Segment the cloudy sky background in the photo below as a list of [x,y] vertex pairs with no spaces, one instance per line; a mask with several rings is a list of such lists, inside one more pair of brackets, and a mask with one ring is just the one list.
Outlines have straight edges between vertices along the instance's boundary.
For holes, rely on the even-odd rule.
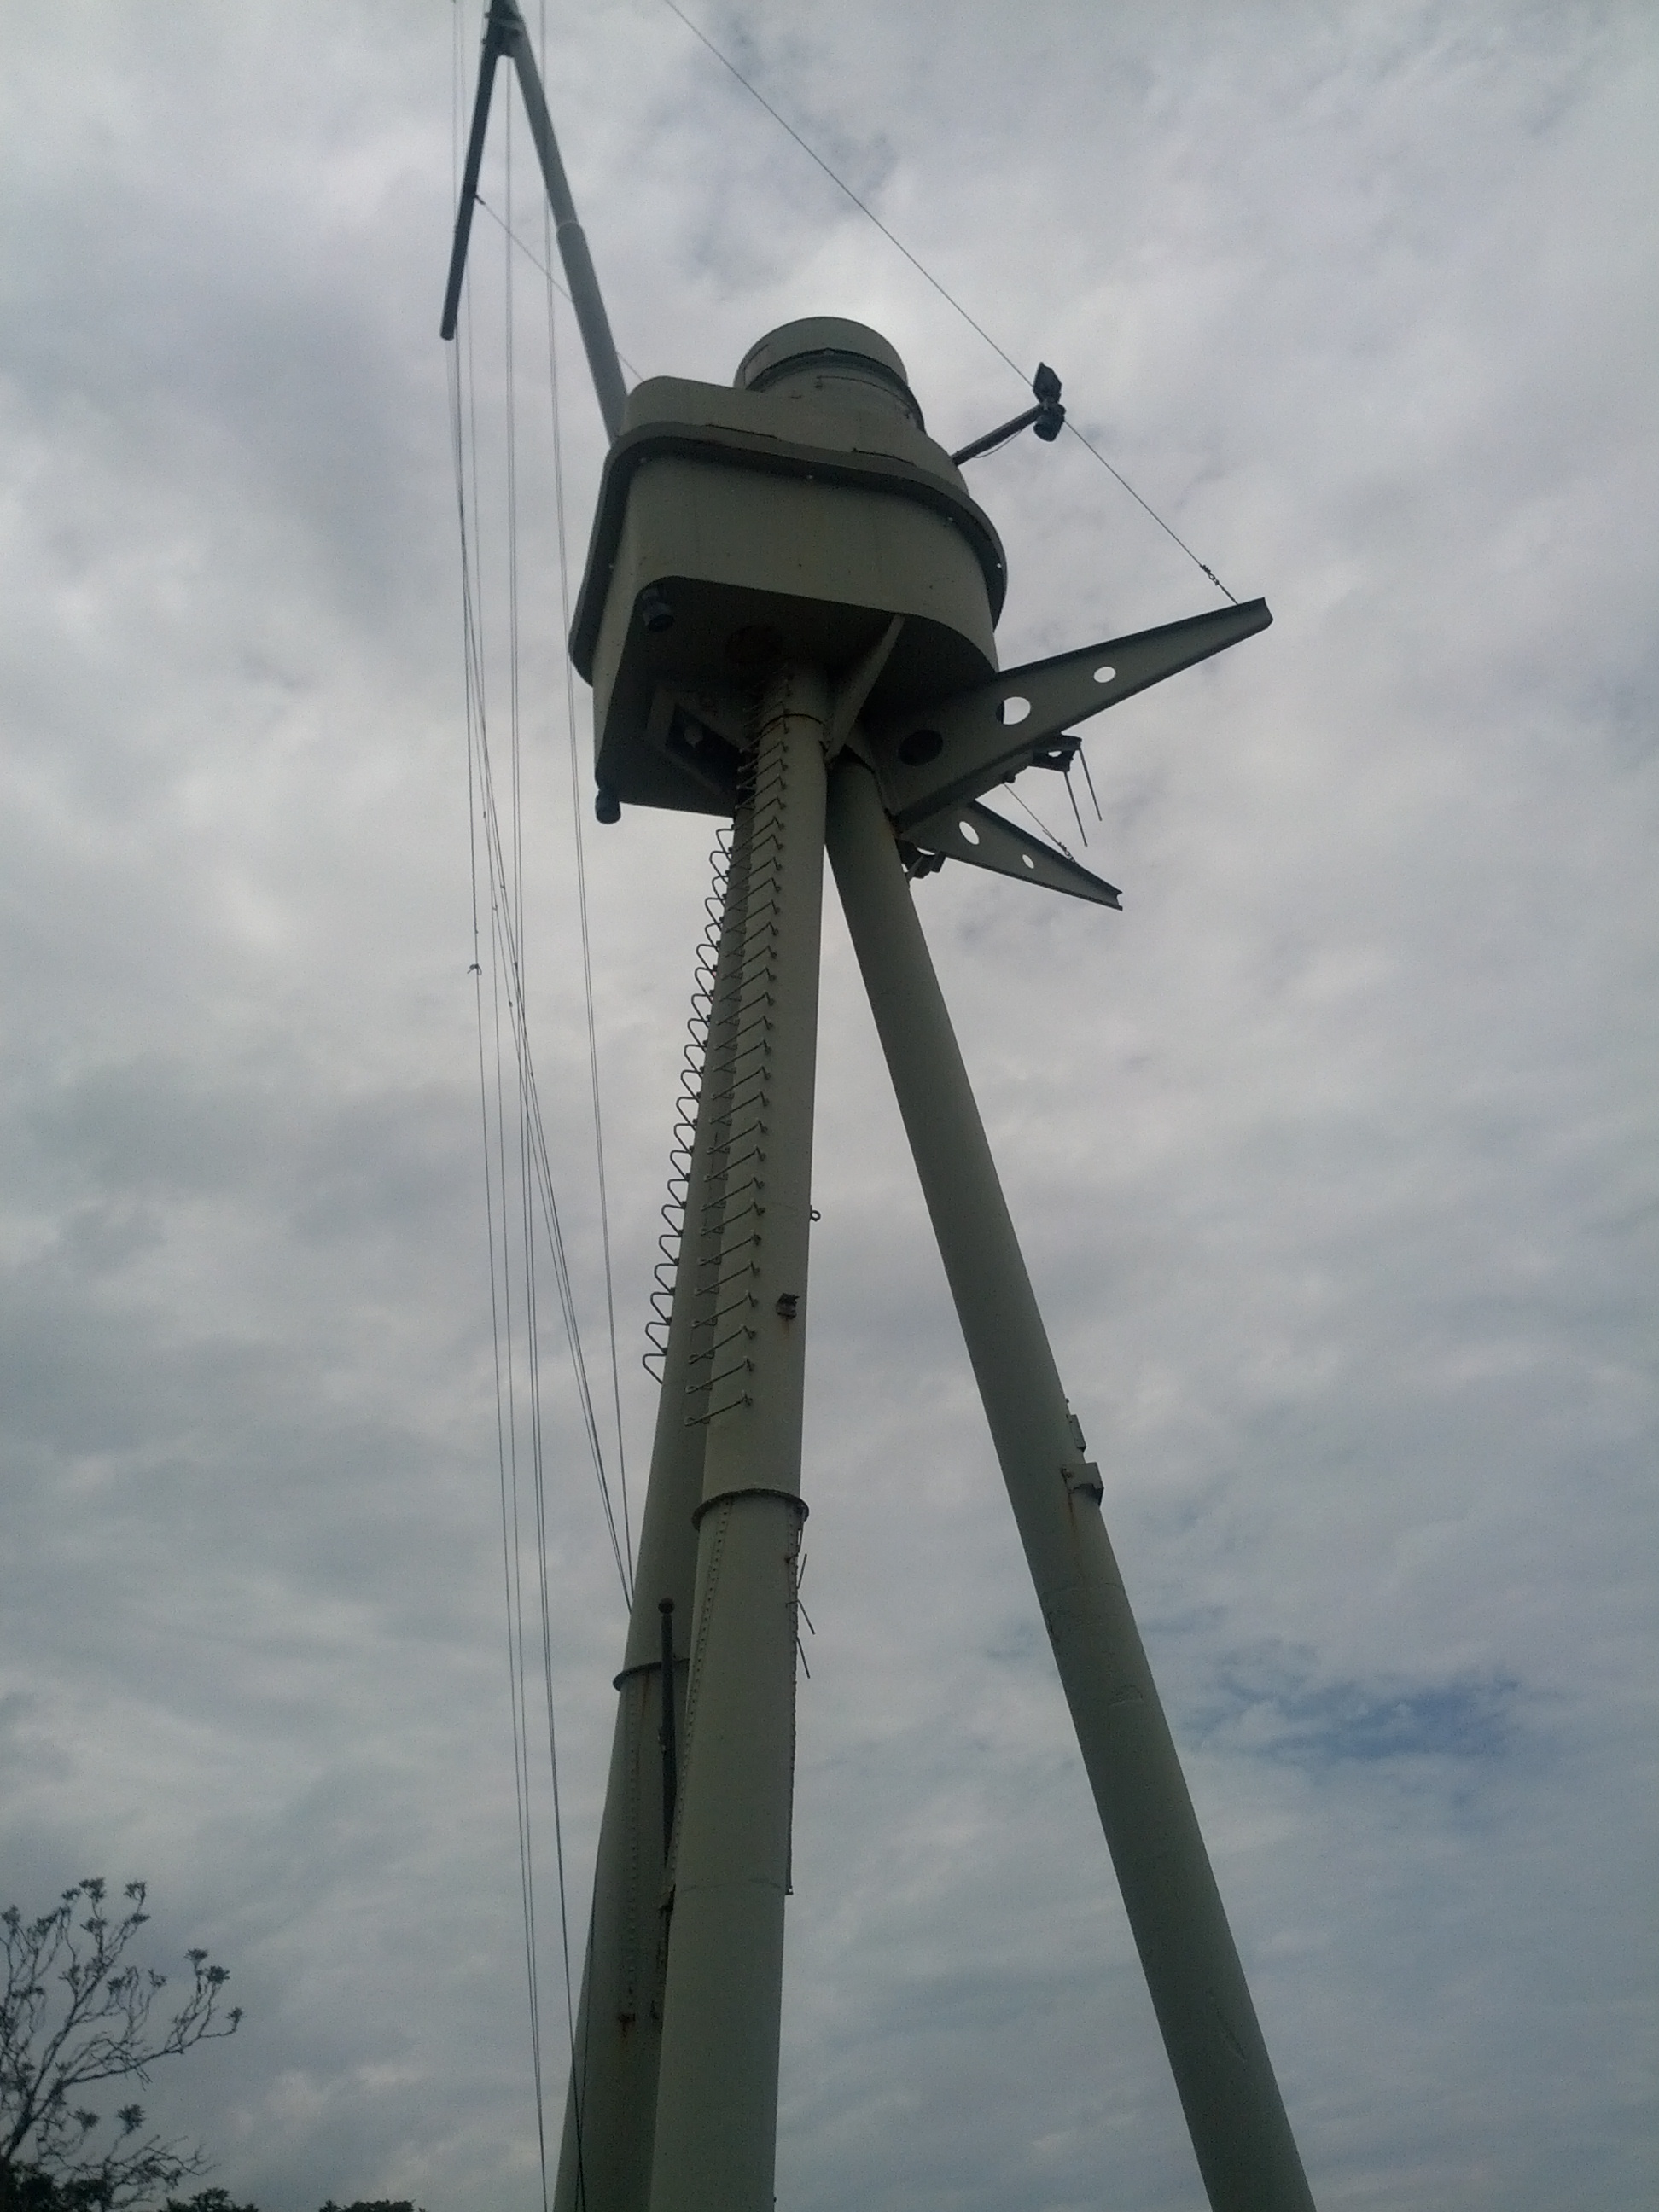
[[[1170,1711],[1316,2197],[1323,2206],[1624,2211],[1657,2182],[1654,1797],[1655,362],[1659,26],[1642,5],[703,6],[697,19],[1014,358],[1060,370],[1075,419],[1242,598],[1264,593],[1274,627],[1093,726],[1089,757],[1106,815],[1088,857],[1126,890],[1120,917],[954,867],[919,888],[1063,1374],[1106,1475],[1109,1519]],[[459,599],[446,373],[436,325],[451,217],[456,53],[470,101],[479,10],[416,4],[71,5],[4,0],[4,1610],[0,1613],[0,1861],[6,1898],[42,1910],[79,1873],[146,1876],[161,1961],[209,1942],[249,2012],[241,2034],[185,2063],[153,2108],[218,2161],[215,2179],[270,2212],[407,2194],[435,2212],[538,2202],[509,1719],[468,879]],[[1203,2202],[833,896],[827,904],[806,1489],[815,1625],[804,1686],[778,2199],[789,2212],[1070,2212]],[[1020,404],[1011,373],[655,0],[547,7],[550,99],[621,346],[642,370],[726,379],[757,335],[793,313],[851,313],[896,342],[948,445]],[[603,1369],[547,404],[545,292],[526,260],[516,276],[527,945],[532,1029],[586,1329]],[[626,1424],[636,1492],[650,1435],[639,1349],[708,825],[633,813],[587,839]],[[1219,603],[1213,589],[1072,440],[973,466],[1013,572],[1006,663]],[[622,1603],[548,1316],[550,1579],[572,1912],[579,1921],[609,1738]],[[475,229],[474,343],[493,735],[505,762],[501,232]],[[559,308],[572,557],[580,562],[603,448],[565,310]],[[533,1807],[556,2057],[561,1990],[544,1760]],[[517,212],[533,244],[541,222],[514,132]],[[499,114],[485,194],[504,211]]]

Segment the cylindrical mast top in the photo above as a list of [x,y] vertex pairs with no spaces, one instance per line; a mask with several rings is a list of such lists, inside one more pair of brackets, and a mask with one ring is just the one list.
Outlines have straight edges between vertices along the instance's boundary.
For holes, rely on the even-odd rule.
[[785,324],[764,336],[745,354],[734,380],[735,389],[804,396],[818,393],[868,405],[872,400],[885,408],[896,408],[918,429],[925,428],[921,410],[909,386],[904,363],[895,348],[876,331],[860,323],[839,317],[811,317]]

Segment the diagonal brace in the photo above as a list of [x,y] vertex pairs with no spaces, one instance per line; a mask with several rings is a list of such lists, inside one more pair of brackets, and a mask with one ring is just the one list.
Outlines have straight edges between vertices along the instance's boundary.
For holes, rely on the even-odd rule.
[[[945,809],[911,826],[905,834],[904,844],[925,853],[957,860],[1114,908],[1121,907],[1120,891],[1073,860],[1033,836],[982,805],[970,802]],[[913,868],[912,873],[930,872],[926,866]]]
[[829,854],[1033,1582],[1212,2212],[1315,2212],[1310,2193],[1181,1766],[1102,1516],[1103,1485],[1066,1401],[956,1039],[876,787],[858,759],[845,757],[833,773],[827,823]]
[[611,442],[622,434],[626,386],[587,244],[576,215],[526,28],[515,0],[490,0],[440,333],[446,341],[454,337],[496,64],[505,55],[514,64],[555,224],[555,234],[603,418]]
[[1259,599],[1101,643],[1012,670],[944,701],[886,719],[872,734],[872,754],[888,811],[902,834],[946,807],[974,799],[1033,763],[1036,756],[1050,749],[1068,725],[1097,713],[1267,627],[1273,619],[1264,599]]

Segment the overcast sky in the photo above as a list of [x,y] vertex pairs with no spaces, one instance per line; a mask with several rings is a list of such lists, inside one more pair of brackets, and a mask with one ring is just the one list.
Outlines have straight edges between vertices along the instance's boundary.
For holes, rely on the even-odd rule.
[[[1655,1967],[1655,359],[1659,22],[1646,5],[696,5],[697,18],[1017,361],[1053,363],[1078,422],[1240,598],[1264,594],[1275,625],[1091,726],[1104,815],[1081,854],[1125,889],[1116,916],[956,866],[917,893],[1318,2199],[1389,2212],[1637,2212],[1659,2192]],[[436,329],[450,227],[458,57],[470,102],[480,8],[371,0],[3,5],[4,1610],[0,1613],[0,1899],[37,1911],[84,1871],[149,1878],[162,1964],[201,1941],[231,1967],[243,2032],[155,2081],[155,2108],[267,2212],[410,2195],[434,2212],[529,2212],[539,2201],[518,1880],[469,892],[469,804],[446,357]],[[790,1910],[778,2200],[787,2212],[1194,2212],[1203,2199],[833,896],[827,902],[805,1486],[809,1654]],[[813,312],[876,325],[902,352],[932,429],[963,443],[1022,403],[1008,369],[657,0],[546,7],[550,98],[620,345],[639,371],[721,380],[763,331]],[[653,1417],[638,1368],[709,823],[636,812],[586,835],[619,1330],[636,1496]],[[517,275],[526,932],[534,1048],[596,1373],[605,1364],[577,941],[543,290]],[[1207,580],[1074,441],[1024,441],[971,467],[1008,546],[1006,664],[1220,603]],[[556,1312],[545,1315],[550,1591],[572,1917],[585,1913],[622,1599],[569,1391]],[[475,229],[473,356],[493,735],[504,745],[505,538],[501,230]],[[580,563],[603,451],[566,310],[558,308],[571,557]],[[550,2112],[562,2017],[556,1917],[542,1912]],[[544,1756],[532,1804],[541,1899],[552,1893],[553,1833]],[[515,133],[514,220],[540,245]],[[499,107],[484,193],[505,212]]]

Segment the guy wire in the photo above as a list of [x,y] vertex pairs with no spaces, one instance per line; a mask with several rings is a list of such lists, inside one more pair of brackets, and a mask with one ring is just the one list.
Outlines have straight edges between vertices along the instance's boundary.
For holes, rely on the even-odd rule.
[[[491,929],[492,1011],[496,1069],[496,1128],[502,1216],[501,1268],[498,1275],[495,1247],[496,1188],[492,1188],[489,1107],[485,1066],[477,876],[479,757],[484,730],[484,669],[480,633],[483,599],[481,572],[475,613],[471,554],[467,529],[459,347],[450,363],[450,387],[463,585],[463,637],[469,807],[469,853],[476,1014],[495,1393],[497,1455],[523,1938],[544,2208],[547,2206],[533,1856],[523,1659],[522,1589],[517,1474],[517,1414],[512,1371],[512,1328],[508,1306],[507,1375],[503,1378],[501,1304],[510,1295],[500,1035],[499,932]],[[454,40],[452,167],[459,170],[459,10]],[[469,414],[477,407],[470,296],[465,307]],[[472,414],[474,544],[478,543],[476,414]],[[497,892],[492,869],[491,904]]]
[[[499,1186],[492,1159],[489,1097],[485,1058],[477,871],[478,726],[483,718],[483,666],[474,622],[461,442],[461,413],[458,364],[452,360],[450,379],[464,574],[464,634],[474,985],[495,1396],[497,1457],[522,1923],[534,2074],[540,2122],[540,2036],[526,1715],[523,1696],[521,1573],[520,1561],[517,1468],[517,1413],[513,1370],[510,1280],[502,1284],[509,1247],[506,1238],[505,1149],[501,1132],[503,1105],[499,1030],[499,936],[492,927],[490,941],[496,1069],[496,1149],[501,1163]],[[502,1218],[501,1258],[498,1267],[496,1227],[498,1194]],[[503,1355],[502,1300],[507,1300],[506,1358]]]
[[1063,841],[1055,835],[1030,805],[1017,788],[1011,785],[1007,787],[1008,794],[1022,809],[1042,832],[1044,837],[1066,858],[1071,860],[1075,857]]
[[[751,96],[953,310],[1029,387],[1030,380],[1020,365],[875,213],[684,10],[672,0],[662,3]],[[1238,602],[1217,575],[1067,416],[1064,426],[1209,580],[1233,605]]]
[[[513,863],[510,913],[521,960],[518,981],[522,990],[525,946],[516,410],[516,362],[514,264],[510,243],[503,252],[503,350],[508,621],[510,808],[509,836]],[[544,1477],[540,1398],[534,1224],[531,1192],[533,1174],[523,1076],[517,1088],[517,1169],[524,1296],[530,1446],[540,1589],[546,1592]],[[530,2018],[539,2172],[544,2212],[548,2209],[545,2100],[539,1996],[538,1947],[535,1936],[533,1853],[529,1853],[525,1903],[532,1964]],[[528,1706],[519,1486],[515,1422],[513,1460],[514,1574],[519,1705],[523,1722],[526,1803],[529,1799]],[[494,996],[498,1142],[503,1208],[507,1182],[498,981]],[[510,225],[513,205],[513,106],[508,101],[503,124],[504,192]],[[569,1998],[568,1929],[564,1951],[567,2005]],[[501,1231],[504,1254],[511,1251],[504,1218]],[[513,1338],[509,1305],[509,1379]],[[556,1796],[556,1838],[560,1828]]]
[[[501,1035],[503,900],[507,896],[504,869],[490,866],[492,1028],[495,1068],[495,1193],[489,1207],[492,1267],[491,1304],[495,1348],[498,1450],[503,1532],[503,1565],[507,1620],[509,1692],[513,1715],[521,1896],[532,2061],[544,2203],[546,2211],[543,2074],[525,1639],[512,1268],[513,1240],[508,1231],[505,1092]],[[476,678],[479,712],[469,720],[469,739],[477,746],[478,775],[469,759],[469,787],[489,793],[482,623],[466,623],[473,655],[468,672]],[[525,1217],[524,1087],[520,1082],[518,1147],[529,1362],[533,1374],[538,1364],[533,1327],[532,1246]],[[473,411],[473,544],[480,548],[477,422]],[[471,406],[476,410],[477,370],[472,366],[472,321],[468,297],[467,327]],[[507,1342],[505,1439],[502,1435],[501,1334],[503,1317]],[[501,1263],[499,1291],[494,1258],[496,1206],[501,1214]],[[539,1442],[539,1389],[529,1408],[533,1442]],[[486,1190],[489,1196],[489,1114],[484,1097]],[[516,548],[509,544],[510,597],[516,598]],[[478,815],[475,808],[470,836],[475,882]],[[513,699],[516,708],[518,670],[510,669]],[[509,454],[509,510],[513,503],[513,463]],[[482,1083],[483,1041],[480,1006],[479,1039]],[[510,610],[510,632],[516,634],[516,604]]]
[[[564,1971],[568,2033],[574,2062],[575,2032],[553,1676],[545,1461],[542,1425],[534,1224],[538,1202],[549,1243],[592,1455],[625,1598],[630,1598],[631,1567],[619,1548],[578,1328],[528,1033],[524,988],[524,902],[515,372],[509,229],[507,246],[506,365],[509,696],[512,731],[510,818],[503,826],[495,792],[486,717],[474,324],[467,298],[465,405],[460,348],[451,362],[450,398],[461,558],[474,978],[496,1394],[498,1487],[501,1518],[523,1923],[544,2206],[548,2189],[528,1721],[531,1631],[525,1617],[514,1271],[508,1224],[509,1184],[506,1054],[501,1033],[504,997],[518,1085],[512,1147],[517,1157],[527,1425]],[[480,836],[489,874],[495,1091],[493,1131],[483,1019],[478,867]],[[578,2110],[575,2143],[579,2199],[586,2203]],[[472,526],[468,532],[468,461],[471,465]],[[459,32],[455,70],[459,100]]]
[[[578,759],[578,728],[573,666],[569,650],[570,599],[560,384],[553,288],[550,272],[553,247],[551,213],[545,192],[540,195],[548,278],[545,299],[561,615],[561,635],[575,874],[611,1367],[624,1543],[631,1585],[634,1570],[620,1377],[588,907],[586,878],[581,781]],[[540,0],[538,25],[541,73],[546,78],[546,0]]]
[[[631,1604],[631,1577],[617,1532],[588,1380],[529,1040],[520,939],[513,917],[517,902],[508,887],[522,872],[507,868],[484,714],[482,636],[471,605],[473,574],[481,557],[477,381],[469,295],[467,381],[464,430],[459,393],[455,396],[455,460],[462,538],[464,605],[469,644],[468,675],[477,684],[477,793],[492,878],[501,887],[501,902],[492,901],[492,915],[505,937],[502,950],[520,1079],[526,1092],[539,1206],[554,1264],[556,1282],[590,1453],[625,1602]],[[474,523],[471,559],[467,556],[465,481],[467,460],[471,465]]]

